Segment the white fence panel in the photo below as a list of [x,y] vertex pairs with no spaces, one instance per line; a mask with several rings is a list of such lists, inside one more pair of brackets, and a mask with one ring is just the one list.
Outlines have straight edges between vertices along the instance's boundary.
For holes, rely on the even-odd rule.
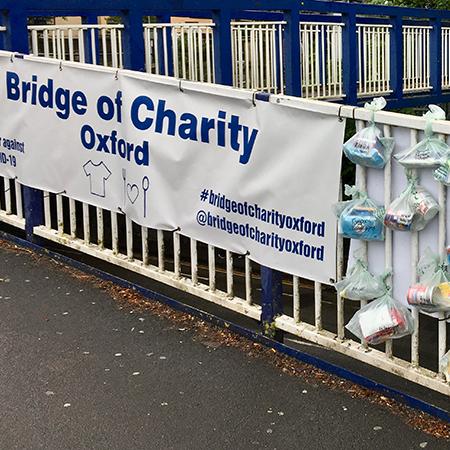
[[123,25],[65,25],[49,26],[46,25],[42,26],[29,26],[31,53],[36,56],[40,56],[84,63],[88,62],[109,67],[119,68],[123,68],[122,33]]
[[403,48],[404,65],[403,69],[404,83],[404,92],[431,90],[430,79],[430,38],[431,26],[408,26],[403,27]]
[[359,71],[358,94],[363,96],[368,95],[378,95],[390,92],[390,34],[391,26],[387,25],[357,25],[359,56]]
[[342,84],[343,78],[342,55],[342,34],[343,24],[316,23],[301,23],[301,57],[302,79],[302,96],[306,98],[339,98],[344,96]]
[[144,24],[145,53],[146,61],[146,69],[148,73],[164,75],[171,75],[177,78],[208,83],[214,82],[214,58],[213,29],[214,23],[178,23],[176,24]]
[[284,93],[283,53],[283,27],[286,22],[232,22],[231,26],[232,38],[233,84],[236,87],[263,91],[273,93]]

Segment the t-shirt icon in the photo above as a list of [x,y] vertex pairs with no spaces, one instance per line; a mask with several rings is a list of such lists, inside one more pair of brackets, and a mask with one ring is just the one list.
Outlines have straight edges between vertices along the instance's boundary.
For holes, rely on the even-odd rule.
[[96,164],[94,164],[90,159],[83,167],[85,174],[90,180],[90,190],[91,194],[101,197],[105,197],[105,183],[108,178],[113,174],[103,162]]

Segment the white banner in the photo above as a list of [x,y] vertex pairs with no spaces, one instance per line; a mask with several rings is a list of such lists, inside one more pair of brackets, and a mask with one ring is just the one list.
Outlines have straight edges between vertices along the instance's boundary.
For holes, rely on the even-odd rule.
[[253,93],[220,86],[204,85],[138,73],[27,57],[18,59],[7,52],[0,52],[0,138],[0,175],[17,178],[22,184],[57,193],[116,212],[122,211],[139,224],[158,229],[171,230],[179,229],[181,234],[241,254],[249,253],[251,259],[264,265],[325,283],[336,277],[336,229],[332,206],[337,201],[344,125],[336,117],[254,99]]

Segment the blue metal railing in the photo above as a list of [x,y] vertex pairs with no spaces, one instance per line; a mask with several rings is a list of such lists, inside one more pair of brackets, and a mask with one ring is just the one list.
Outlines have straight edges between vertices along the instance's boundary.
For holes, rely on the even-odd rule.
[[[357,104],[363,102],[358,97],[358,43],[357,24],[391,24],[390,79],[392,93],[387,96],[389,107],[396,108],[435,103],[450,102],[450,92],[442,89],[442,26],[450,26],[450,11],[395,7],[310,0],[299,2],[291,0],[230,0],[226,2],[199,0],[173,0],[162,3],[156,0],[120,0],[113,2],[105,0],[65,0],[41,0],[37,2],[30,0],[0,0],[3,24],[8,29],[0,34],[0,44],[6,49],[28,53],[28,40],[26,26],[27,17],[40,16],[81,16],[84,23],[97,23],[98,16],[120,16],[124,25],[124,64],[128,69],[145,70],[143,30],[143,17],[149,15],[156,16],[166,23],[170,16],[201,17],[214,19],[215,25],[214,32],[216,83],[232,85],[231,42],[230,22],[237,19],[258,20],[286,20],[284,32],[285,93],[301,97],[302,82],[301,65],[301,38],[298,31],[301,22],[320,21],[345,24],[342,30],[343,53],[342,58],[344,103]],[[430,54],[430,80],[431,90],[421,93],[405,93],[403,87],[404,45],[403,26],[413,24],[431,27],[429,50]]]

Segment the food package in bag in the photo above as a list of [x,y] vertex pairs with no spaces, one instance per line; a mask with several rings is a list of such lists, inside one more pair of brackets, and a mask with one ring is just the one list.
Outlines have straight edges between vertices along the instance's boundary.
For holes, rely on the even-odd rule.
[[413,318],[411,313],[408,308],[397,301],[391,295],[390,289],[385,294],[385,295],[371,302],[359,310],[352,318],[346,326],[349,331],[360,339],[364,339],[369,344],[376,345],[391,339],[397,339],[413,333]]
[[372,111],[372,118],[367,127],[359,131],[346,142],[344,143],[343,150],[347,158],[354,163],[359,165],[373,168],[382,169],[390,158],[395,142],[393,138],[388,138],[384,137],[382,131],[376,126],[374,118],[375,112],[384,108],[386,104],[385,99],[381,97],[373,100],[371,103],[366,103],[365,108]]
[[358,301],[365,300],[372,300],[381,296],[385,293],[386,289],[385,285],[383,281],[383,277],[376,277],[369,272],[367,265],[363,260],[361,256],[357,250],[354,254],[354,263],[348,270],[345,278],[334,285],[341,298]]
[[384,219],[384,224],[391,229],[403,231],[420,231],[424,229],[429,221],[439,212],[439,205],[429,192],[424,188],[416,183],[418,179],[408,174],[408,184],[406,188],[390,205],[387,209]]
[[448,351],[441,359],[439,365],[439,369],[441,373],[445,376],[447,382],[450,382],[450,351]]
[[445,263],[439,255],[432,252],[428,246],[420,260],[417,267],[417,271],[419,280],[417,284],[410,286],[407,293],[407,301],[412,306],[416,306],[425,311],[430,312],[434,312],[443,311],[450,308],[450,299],[446,293],[444,285],[449,282],[450,277]]
[[352,200],[337,203],[334,207],[335,213],[339,220],[339,233],[348,238],[371,241],[384,239],[384,227],[383,223],[384,209],[375,204],[372,200],[368,198],[366,193],[358,190],[355,186],[351,186],[345,185],[345,194],[352,196]]
[[432,124],[434,120],[445,120],[445,113],[441,108],[436,105],[429,105],[429,110],[424,116],[427,120],[424,139],[407,150],[394,155],[394,158],[405,167],[410,169],[415,168],[434,168],[442,165],[446,163],[450,149],[448,145],[436,135],[432,132]]

